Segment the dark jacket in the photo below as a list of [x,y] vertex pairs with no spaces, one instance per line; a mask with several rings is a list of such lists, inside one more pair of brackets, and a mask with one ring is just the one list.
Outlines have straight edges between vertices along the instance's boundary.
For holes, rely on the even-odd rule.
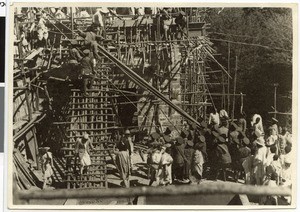
[[173,146],[172,156],[173,158],[173,164],[180,164],[178,165],[184,164],[185,160],[183,156],[184,156],[184,154],[185,144],[182,144],[180,145],[177,144]]

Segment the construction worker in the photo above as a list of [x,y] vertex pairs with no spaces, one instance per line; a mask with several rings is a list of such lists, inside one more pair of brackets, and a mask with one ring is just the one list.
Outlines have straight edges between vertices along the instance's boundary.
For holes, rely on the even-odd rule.
[[177,25],[176,38],[178,39],[182,39],[186,33],[186,28],[187,24],[186,15],[184,12],[185,11],[180,11],[178,15],[175,19],[175,22]]
[[42,155],[42,164],[43,182],[43,188],[44,190],[47,186],[52,184],[53,166],[53,159],[52,154],[53,153],[49,152],[50,147],[43,147],[39,149]]
[[79,31],[78,34],[82,37],[84,38],[84,47],[88,49],[92,50],[93,56],[96,60],[100,59],[100,56],[98,54],[98,45],[97,41],[102,41],[104,38],[101,36],[97,35],[98,30],[98,26],[96,24],[92,24],[92,25],[88,27],[86,32],[84,32],[80,30],[77,31]]
[[77,41],[75,40],[70,40],[69,43],[69,64],[72,71],[73,72],[77,72],[79,64],[79,63],[83,58],[80,54],[77,48],[75,47],[79,45]]
[[84,56],[81,61],[81,74],[83,81],[83,90],[84,96],[88,96],[87,89],[90,89],[93,83],[94,79],[94,65],[93,58],[90,57],[90,50],[86,49],[83,52]]
[[109,12],[108,8],[104,7],[101,7],[96,9],[96,13],[94,14],[92,18],[92,22],[95,26],[99,27],[99,29],[98,34],[101,35],[102,35],[102,34],[104,30],[104,15],[109,13]]
[[78,156],[80,160],[80,174],[83,174],[83,172],[87,172],[88,170],[88,168],[91,164],[90,153],[90,149],[95,150],[95,149],[89,136],[87,133],[85,133],[82,138],[78,138],[75,144],[75,154],[78,154]]
[[130,183],[129,179],[131,166],[130,157],[133,150],[133,145],[131,141],[130,135],[130,131],[126,129],[124,137],[116,144],[115,148],[116,160],[116,164],[120,175],[124,185],[127,189],[128,187],[129,189]]

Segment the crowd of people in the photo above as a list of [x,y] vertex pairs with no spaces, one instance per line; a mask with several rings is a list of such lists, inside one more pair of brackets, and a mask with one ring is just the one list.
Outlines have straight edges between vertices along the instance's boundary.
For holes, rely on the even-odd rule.
[[[222,109],[219,114],[217,110],[211,114],[207,124],[203,119],[200,127],[194,123],[184,123],[183,127],[179,130],[175,127],[167,127],[165,131],[161,133],[156,132],[152,133],[149,145],[147,164],[148,168],[149,186],[164,186],[170,184],[198,184],[207,179],[214,180],[229,180],[246,184],[292,187],[292,172],[291,168],[292,160],[292,136],[286,127],[278,126],[278,119],[272,118],[270,126],[267,129],[263,124],[261,115],[256,114],[253,116],[249,127],[247,127],[247,122],[243,116],[234,121],[230,120],[226,111]],[[260,199],[260,204],[278,204],[278,197],[269,196]],[[130,170],[132,166],[132,162],[127,164],[127,169]],[[282,197],[284,201],[289,202],[290,198]],[[127,147],[130,156],[133,152]],[[130,171],[128,171],[126,176],[127,182]],[[126,134],[130,134],[127,129]]]
[[[247,126],[247,122],[243,116],[234,121],[230,120],[226,111],[222,109],[219,114],[216,109],[209,117],[208,123],[203,120],[200,122],[200,126],[193,123],[184,122],[180,130],[175,126],[168,126],[163,133],[155,132],[151,133],[148,143],[147,160],[149,186],[164,186],[172,184],[198,184],[205,180],[229,180],[256,186],[264,185],[272,187],[277,186],[292,187],[292,135],[286,127],[278,126],[278,119],[272,118],[270,126],[267,129],[263,124],[261,116],[257,114],[253,115],[249,129]],[[115,166],[118,171],[124,187],[130,187],[130,176],[132,172],[134,164],[132,157],[134,151],[134,145],[136,141],[133,137],[132,133],[127,129],[123,135],[118,134],[113,150],[115,157]],[[91,162],[90,156],[91,151],[95,149],[87,133],[80,138],[76,139],[74,151],[80,168],[80,174],[87,173]],[[52,155],[46,149],[42,157],[43,160],[44,188],[51,178],[53,172],[51,168],[52,160]],[[290,204],[290,197],[265,196],[260,199],[260,204],[274,205],[278,205],[278,198]]]

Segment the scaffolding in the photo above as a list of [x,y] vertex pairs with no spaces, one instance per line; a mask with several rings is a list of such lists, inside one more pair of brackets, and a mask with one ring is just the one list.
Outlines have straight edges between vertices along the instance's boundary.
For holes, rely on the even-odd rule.
[[[208,120],[208,108],[220,108],[229,109],[229,105],[235,105],[235,96],[241,94],[230,94],[229,84],[236,78],[236,74],[232,77],[229,70],[220,64],[216,58],[216,53],[207,35],[209,25],[206,21],[206,8],[182,8],[187,23],[184,30],[175,23],[179,13],[170,14],[171,19],[163,20],[162,14],[104,16],[103,40],[99,42],[97,47],[101,58],[97,61],[96,74],[94,82],[91,88],[87,90],[88,96],[83,96],[82,90],[78,86],[81,82],[76,77],[72,79],[72,74],[68,65],[68,49],[65,41],[72,39],[80,43],[84,41],[78,34],[78,30],[85,30],[92,22],[92,18],[82,18],[76,17],[77,8],[66,8],[68,19],[57,19],[51,13],[50,8],[43,8],[41,11],[45,16],[49,34],[46,45],[42,48],[34,48],[34,38],[28,44],[31,50],[25,49],[21,30],[35,23],[34,14],[34,8],[23,8],[25,15],[15,13],[15,24],[16,46],[14,74],[14,126],[17,130],[14,135],[24,142],[26,135],[22,130],[25,124],[33,124],[34,144],[25,148],[29,149],[31,159],[38,165],[38,145],[49,145],[56,155],[56,166],[66,188],[108,187],[106,176],[106,157],[111,155],[111,148],[114,141],[114,131],[135,128],[139,132],[146,131],[148,137],[154,130],[162,132],[170,125],[179,131],[184,120],[200,125],[200,120]],[[91,154],[92,165],[89,171],[83,175],[78,175],[78,159],[74,153],[74,143],[84,132],[88,132],[97,150]],[[44,123],[49,124],[46,129],[41,126],[36,126],[36,120],[45,112],[48,117]],[[168,27],[168,31],[164,32],[164,27]],[[46,135],[36,137],[39,133]]]

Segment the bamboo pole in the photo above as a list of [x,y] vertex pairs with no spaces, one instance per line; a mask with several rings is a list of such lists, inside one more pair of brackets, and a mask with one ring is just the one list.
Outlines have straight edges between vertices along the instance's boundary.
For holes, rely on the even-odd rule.
[[[228,75],[227,80],[227,84],[228,82],[227,87],[227,94],[228,92],[227,101],[227,110],[229,113],[230,109],[230,79]],[[229,75],[230,73],[230,52],[231,54],[230,49],[230,43],[228,43],[228,68],[227,68]]]
[[[23,76],[22,78],[23,86],[27,86],[25,71],[24,66],[23,53],[22,44],[21,41],[18,45],[19,57],[21,60],[20,59],[20,64],[21,72]],[[28,112],[28,116],[29,122],[32,118],[32,111],[29,98],[29,90],[26,89],[25,91],[25,95],[26,103]],[[17,18],[15,20],[16,24],[16,28],[17,38],[20,38],[19,24]]]
[[235,102],[236,88],[237,72],[238,60],[236,55],[235,60],[235,67],[234,82],[234,86],[233,90],[234,88],[233,95],[234,93],[233,98],[232,113],[232,119],[234,119],[235,107]]

